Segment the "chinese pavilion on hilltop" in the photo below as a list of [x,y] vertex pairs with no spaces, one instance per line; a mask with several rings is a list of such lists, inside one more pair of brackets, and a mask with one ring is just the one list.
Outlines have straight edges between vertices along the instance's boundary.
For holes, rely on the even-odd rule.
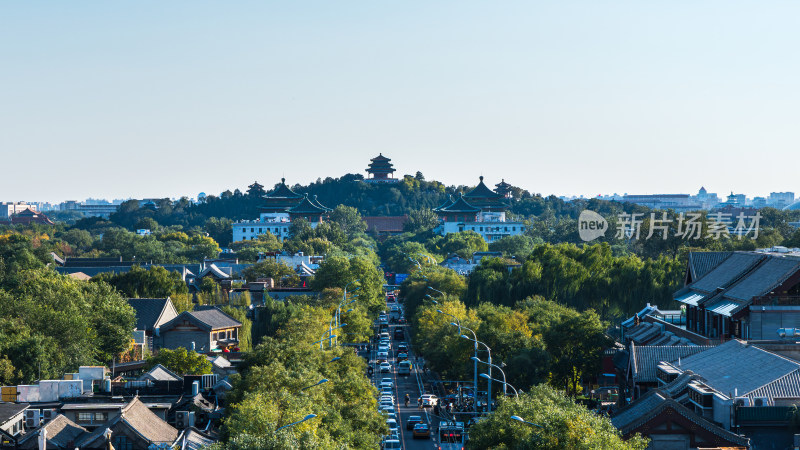
[[396,170],[391,163],[391,159],[383,156],[381,152],[377,157],[371,159],[371,162],[366,170],[368,174],[368,178],[364,180],[365,182],[386,183],[398,182],[399,180],[394,178],[393,174]]
[[503,178],[500,183],[496,184],[496,188],[494,191],[499,194],[506,198],[510,198],[511,196],[511,191],[513,187],[513,186],[507,183],[506,183]]

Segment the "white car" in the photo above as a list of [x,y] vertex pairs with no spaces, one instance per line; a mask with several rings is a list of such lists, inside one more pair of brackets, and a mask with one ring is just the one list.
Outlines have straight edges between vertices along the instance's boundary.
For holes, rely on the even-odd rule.
[[420,398],[422,399],[422,403],[423,407],[428,406],[432,407],[437,405],[438,401],[438,399],[435,395],[431,394],[423,394]]
[[381,380],[381,384],[386,383],[388,383],[391,387],[393,384],[393,379],[390,377],[383,377]]
[[399,440],[395,439],[388,439],[383,442],[382,450],[398,450],[402,448],[401,443]]
[[379,371],[382,373],[391,373],[392,367],[388,362],[384,362],[380,364]]
[[379,351],[377,354],[376,359],[379,361],[388,361],[389,356],[387,351]]
[[388,425],[390,432],[396,432],[398,429],[398,425],[396,420],[392,419],[387,419],[386,422],[387,426]]
[[392,389],[393,387],[393,383],[390,381],[381,381],[380,385],[378,386],[382,389],[385,388]]

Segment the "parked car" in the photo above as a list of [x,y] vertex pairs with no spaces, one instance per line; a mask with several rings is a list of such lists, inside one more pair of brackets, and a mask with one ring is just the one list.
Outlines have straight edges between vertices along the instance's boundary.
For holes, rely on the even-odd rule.
[[398,450],[402,448],[401,443],[399,440],[395,439],[387,439],[383,442],[382,446],[382,450]]

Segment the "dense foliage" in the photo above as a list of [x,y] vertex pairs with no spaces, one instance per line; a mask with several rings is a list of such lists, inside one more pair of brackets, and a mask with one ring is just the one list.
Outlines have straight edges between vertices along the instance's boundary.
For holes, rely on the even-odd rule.
[[65,372],[76,372],[80,365],[108,364],[118,354],[127,350],[132,345],[131,334],[135,321],[135,314],[124,298],[107,284],[82,282],[55,273],[44,266],[48,256],[40,251],[42,247],[29,237],[16,234],[0,235],[0,382],[6,384],[29,383],[36,379],[61,378]]
[[[532,387],[530,392],[523,393],[517,398],[510,397],[501,402],[496,411],[470,429],[469,449],[554,449],[591,450],[599,449],[608,450],[644,450],[648,444],[648,440],[638,435],[625,441],[607,417],[598,415],[575,403],[557,391],[544,385]],[[510,418],[515,415],[530,423],[524,423]]]
[[148,357],[144,370],[148,370],[158,364],[162,365],[174,373],[181,376],[186,375],[201,375],[211,373],[212,365],[205,356],[182,347],[175,349],[160,349],[157,355]]
[[[375,391],[366,376],[366,363],[351,348],[338,346],[330,348],[327,341],[322,346],[315,344],[327,330],[332,311],[331,304],[322,300],[316,306],[305,302],[298,303],[268,302],[261,316],[265,319],[259,329],[265,337],[246,358],[229,399],[229,413],[223,424],[227,442],[219,444],[214,448],[241,449],[318,449],[339,448],[372,449],[377,447],[381,437],[387,431],[383,416],[376,409]],[[317,414],[315,418],[276,433],[278,427],[300,420],[308,414]],[[329,301],[337,297],[334,293],[330,293]]]

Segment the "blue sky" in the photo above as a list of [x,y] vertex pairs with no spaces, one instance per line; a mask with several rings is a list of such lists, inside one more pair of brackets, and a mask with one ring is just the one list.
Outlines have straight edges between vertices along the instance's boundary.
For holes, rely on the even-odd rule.
[[0,8],[0,140],[5,169],[0,177],[0,201],[180,196],[245,187],[255,179],[269,187],[284,175],[292,183],[362,171],[379,151],[392,158],[400,173],[421,172],[449,184],[475,184],[482,173],[493,185],[503,179],[536,193],[563,195],[630,193],[694,193],[702,185],[721,194],[733,190],[757,196],[784,190],[800,191],[793,173],[800,131],[795,114],[800,102],[797,18],[800,14],[799,2],[685,1],[655,2],[629,1],[463,1],[329,1],[257,2],[2,2]]

